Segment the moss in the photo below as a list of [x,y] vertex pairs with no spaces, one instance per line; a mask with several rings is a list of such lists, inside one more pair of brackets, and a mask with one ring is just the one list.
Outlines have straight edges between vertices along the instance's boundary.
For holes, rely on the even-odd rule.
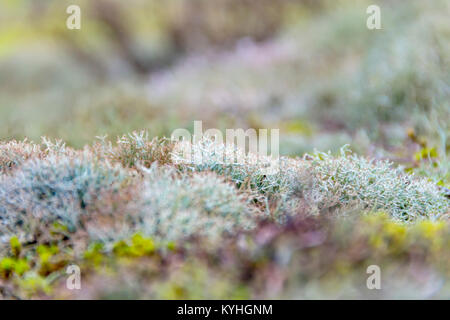
[[25,274],[26,272],[30,270],[30,266],[29,262],[25,259],[19,259],[11,257],[5,257],[0,260],[0,276],[5,279],[9,278],[10,277],[14,274],[21,276]]

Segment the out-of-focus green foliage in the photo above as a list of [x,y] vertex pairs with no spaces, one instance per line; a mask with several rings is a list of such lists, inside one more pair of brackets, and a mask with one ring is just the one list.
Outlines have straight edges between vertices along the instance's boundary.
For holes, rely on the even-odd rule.
[[[286,0],[280,1],[239,1],[235,0],[199,1],[184,0],[123,2],[110,0],[79,2],[82,12],[82,30],[68,30],[65,26],[67,1],[15,1],[2,3],[0,25],[0,137],[37,140],[43,135],[65,139],[69,144],[79,147],[100,135],[108,134],[114,136],[146,127],[152,135],[169,135],[174,128],[190,126],[193,119],[200,119],[215,127],[278,127],[284,129],[282,151],[289,154],[298,154],[315,148],[336,150],[343,143],[351,143],[365,153],[367,138],[396,147],[406,136],[405,125],[414,126],[419,134],[426,134],[436,145],[442,135],[448,135],[448,88],[449,44],[448,5],[445,1],[399,3],[394,1],[381,1],[383,30],[370,32],[365,26],[367,2]],[[292,118],[298,123],[306,123],[302,130],[294,129]]]

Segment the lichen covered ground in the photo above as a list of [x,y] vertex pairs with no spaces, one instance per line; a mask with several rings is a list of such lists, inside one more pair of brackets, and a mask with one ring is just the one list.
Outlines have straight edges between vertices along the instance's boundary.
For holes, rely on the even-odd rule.
[[[234,299],[399,298],[450,299],[450,290],[450,1],[444,0],[423,1],[363,0],[180,0],[76,1],[82,11],[82,30],[66,29],[66,8],[72,1],[1,1],[0,6],[0,299],[99,299],[116,298],[157,299]],[[239,162],[223,162],[211,140],[200,140],[190,147],[202,161],[188,161],[180,151],[182,146],[168,138],[176,128],[192,132],[194,121],[202,121],[203,129],[279,129],[280,171],[266,172],[273,159],[245,155]],[[366,7],[375,4],[381,8],[382,30],[368,30]],[[381,270],[381,290],[367,288],[368,267],[376,265]],[[70,265],[81,271],[81,290],[70,290]],[[218,146],[226,155],[236,152],[231,146]]]

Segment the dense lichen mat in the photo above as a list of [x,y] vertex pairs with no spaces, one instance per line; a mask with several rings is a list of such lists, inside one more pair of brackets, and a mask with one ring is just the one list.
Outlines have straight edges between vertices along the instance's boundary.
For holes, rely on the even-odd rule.
[[0,0],[0,298],[13,299],[117,298],[156,299],[203,299],[430,298],[450,299],[450,2],[446,0],[357,0],[91,0],[63,1]]

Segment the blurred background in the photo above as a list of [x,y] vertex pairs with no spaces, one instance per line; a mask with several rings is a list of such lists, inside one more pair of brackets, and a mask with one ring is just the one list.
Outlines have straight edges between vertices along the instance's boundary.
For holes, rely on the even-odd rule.
[[[2,0],[0,4],[0,140],[28,138],[38,142],[43,135],[64,139],[71,146],[80,147],[101,135],[112,137],[138,129],[148,129],[151,135],[169,135],[175,127],[192,129],[193,120],[202,120],[205,128],[281,128],[280,152],[287,155],[301,155],[314,149],[335,151],[348,142],[356,152],[378,158],[388,158],[410,166],[427,157],[431,170],[440,170],[435,179],[448,181],[448,169],[450,102],[450,2],[446,0],[374,1],[328,0],[116,0]],[[372,3],[381,7],[382,30],[368,30],[366,9]],[[68,30],[66,8],[72,4],[80,5],[82,15],[81,30]],[[439,166],[432,158],[440,158]]]

